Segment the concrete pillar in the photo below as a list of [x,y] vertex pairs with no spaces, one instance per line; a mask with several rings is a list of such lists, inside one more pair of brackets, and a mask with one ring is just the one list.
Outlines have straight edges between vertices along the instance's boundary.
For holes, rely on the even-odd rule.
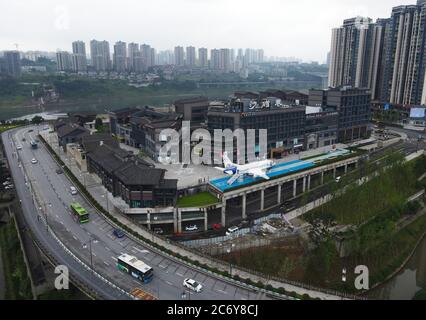
[[297,193],[297,180],[296,178],[293,182],[293,197],[296,197]]
[[174,228],[174,233],[178,233],[178,212],[177,214],[178,208],[174,208],[173,212]]
[[307,181],[307,190],[310,191],[311,187],[311,175],[309,175]]
[[345,172],[346,175],[348,171],[348,164],[346,164],[344,168]]
[[321,174],[321,185],[325,184],[324,183],[324,171],[322,171]]
[[336,176],[337,169],[335,166],[333,169],[333,177],[335,180]]
[[204,213],[204,230],[207,231],[208,229],[208,219],[207,208],[205,208],[203,209]]
[[226,225],[226,199],[224,196],[222,199],[221,219],[221,223],[224,228]]
[[263,211],[264,209],[264,189],[262,189],[261,192],[261,200],[260,207],[260,211]]
[[182,214],[181,209],[176,210],[178,211],[178,233],[182,233]]
[[247,218],[246,203],[247,194],[245,192],[242,197],[242,219],[246,219]]
[[306,189],[306,176],[304,176],[303,179],[303,193],[305,193]]
[[147,226],[150,231],[151,229],[151,214],[149,213],[147,213]]
[[281,204],[282,190],[282,185],[278,185],[278,192],[277,203],[280,204]]

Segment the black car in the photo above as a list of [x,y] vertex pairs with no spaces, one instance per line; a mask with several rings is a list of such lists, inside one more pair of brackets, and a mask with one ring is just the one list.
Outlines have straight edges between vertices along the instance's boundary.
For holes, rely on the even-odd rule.
[[122,238],[126,235],[125,234],[122,230],[118,229],[114,229],[113,234],[118,238]]
[[58,174],[63,174],[63,170],[59,168],[56,170],[57,175]]

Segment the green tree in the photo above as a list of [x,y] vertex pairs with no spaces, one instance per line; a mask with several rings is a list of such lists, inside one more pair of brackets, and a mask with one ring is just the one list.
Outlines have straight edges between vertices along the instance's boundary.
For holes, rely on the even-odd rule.
[[98,131],[102,131],[103,127],[103,122],[101,118],[96,118],[95,123],[95,129]]
[[32,124],[39,124],[43,122],[44,121],[43,117],[39,116],[34,116],[31,121]]

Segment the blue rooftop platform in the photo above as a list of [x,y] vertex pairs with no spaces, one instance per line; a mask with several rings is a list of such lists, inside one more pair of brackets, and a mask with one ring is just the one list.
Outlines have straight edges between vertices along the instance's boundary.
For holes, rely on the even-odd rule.
[[[275,165],[266,172],[267,176],[273,179],[285,175],[292,173],[296,173],[319,165],[325,160],[336,159],[340,157],[345,156],[351,153],[351,151],[344,149],[339,149],[323,155],[305,160],[296,160],[288,162],[281,163]],[[233,176],[227,176],[227,177],[216,179],[210,181],[210,185],[216,189],[222,192],[228,192],[242,187],[246,187],[251,185],[257,182],[266,181],[261,177],[256,178],[249,176],[242,176],[230,186],[228,182]]]

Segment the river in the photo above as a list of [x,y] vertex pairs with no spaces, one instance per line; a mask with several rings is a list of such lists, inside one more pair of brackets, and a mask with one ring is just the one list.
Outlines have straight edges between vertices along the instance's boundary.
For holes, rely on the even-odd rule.
[[415,253],[403,270],[400,271],[395,277],[372,291],[369,296],[375,298],[389,300],[412,300],[418,291],[426,287],[426,237],[425,237],[417,248]]

